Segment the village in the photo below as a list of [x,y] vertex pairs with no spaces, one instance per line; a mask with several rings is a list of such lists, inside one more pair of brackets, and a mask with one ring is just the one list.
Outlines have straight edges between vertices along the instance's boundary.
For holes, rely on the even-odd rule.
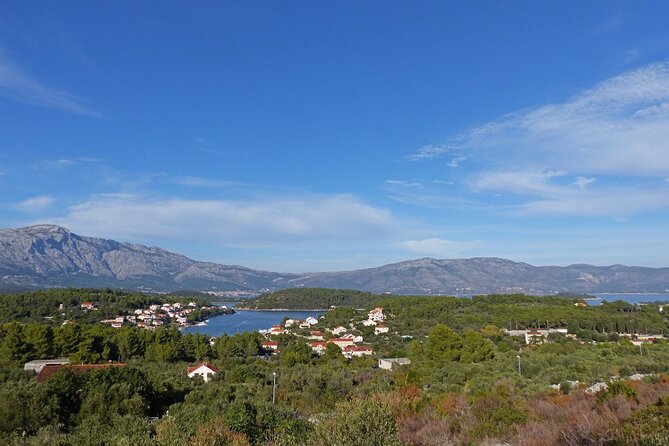
[[[282,325],[276,325],[268,329],[259,331],[268,339],[262,343],[263,349],[272,354],[280,354],[279,342],[272,337],[287,334],[304,338],[314,354],[324,355],[328,344],[331,344],[339,348],[345,358],[370,356],[374,354],[373,348],[369,345],[364,344],[365,340],[356,328],[356,324],[352,321],[348,327],[341,325],[320,330],[312,330],[320,321],[313,317],[309,317],[304,320],[286,319]],[[374,334],[378,335],[389,332],[389,328],[384,322],[386,318],[383,308],[378,307],[368,312],[367,319],[359,323],[365,327],[374,326]]]
[[[410,366],[412,361],[406,357],[380,357],[373,346],[381,347],[392,337],[399,337],[404,341],[411,340],[414,336],[391,333],[387,322],[394,317],[381,306],[368,311],[358,310],[349,317],[336,319],[336,324],[324,314],[319,317],[310,316],[302,319],[286,318],[279,324],[258,331],[264,338],[260,343],[260,355],[266,359],[275,356],[279,356],[288,336],[302,339],[314,355],[323,356],[329,347],[338,349],[346,360],[361,358],[375,359],[376,368],[389,371]],[[114,328],[135,327],[150,330],[170,326],[185,327],[196,320],[191,316],[196,310],[204,317],[230,311],[225,307],[200,305],[193,301],[155,304],[100,321]],[[524,329],[502,329],[501,333],[516,339],[520,343],[518,354],[528,353],[535,345],[556,342],[563,338],[583,344],[596,344],[596,341],[580,339],[566,328],[528,328]],[[80,364],[70,365],[67,357],[49,360],[37,360],[25,364],[25,369],[35,371],[39,382],[47,381],[60,367],[67,366],[78,372],[105,367],[124,367],[124,363],[92,364]],[[626,340],[639,348],[639,353],[643,354],[643,344],[649,344],[666,339],[663,334],[616,333],[620,340]],[[187,368],[186,373],[189,378],[200,378],[206,383],[219,372],[219,368],[205,361]],[[577,381],[565,381],[565,383],[552,384],[550,388],[559,389],[560,385],[583,389],[588,393],[596,393],[607,388],[605,381],[588,384]],[[82,310],[89,312],[98,311],[97,304],[87,301],[80,304]],[[638,380],[645,378],[648,374],[634,374],[625,379]],[[522,373],[520,359],[518,355],[518,373]],[[212,337],[209,342],[214,347],[217,338]],[[579,302],[575,306],[587,308],[583,303]],[[611,375],[611,380],[622,379]],[[196,325],[206,325],[204,321]],[[664,308],[660,306],[659,311],[663,312]]]
[[[114,328],[121,328],[124,326],[133,326],[149,330],[154,330],[159,327],[168,326],[187,327],[194,321],[196,326],[206,325],[207,320],[201,321],[197,321],[192,316],[189,320],[189,315],[197,310],[204,315],[214,315],[226,313],[230,311],[226,306],[201,306],[192,301],[188,303],[175,302],[171,303],[153,304],[146,308],[133,310],[131,314],[119,314],[114,318],[101,320],[100,323],[107,324]],[[81,308],[86,311],[98,311],[97,303],[87,301],[80,304]]]

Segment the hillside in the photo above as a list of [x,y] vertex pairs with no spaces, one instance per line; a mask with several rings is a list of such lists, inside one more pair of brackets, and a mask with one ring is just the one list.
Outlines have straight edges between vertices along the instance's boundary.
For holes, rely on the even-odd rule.
[[266,290],[302,287],[351,289],[380,293],[411,294],[523,293],[540,294],[566,291],[584,293],[609,292],[641,292],[660,293],[669,289],[669,268],[652,268],[615,265],[603,267],[581,264],[564,267],[531,265],[498,258],[438,259],[426,258],[401,262],[378,267],[351,271],[310,273],[279,273],[255,270],[240,266],[201,262],[159,248],[77,235],[62,227],[51,225],[39,225],[24,228],[0,230],[0,290],[7,291],[25,288],[68,287],[110,287],[150,291],[201,290]]

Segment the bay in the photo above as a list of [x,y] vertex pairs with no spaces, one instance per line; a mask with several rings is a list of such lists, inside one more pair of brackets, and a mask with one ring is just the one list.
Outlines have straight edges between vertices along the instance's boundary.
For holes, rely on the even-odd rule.
[[595,300],[588,300],[587,302],[592,305],[598,305],[603,301],[613,302],[618,300],[627,302],[633,304],[656,302],[669,302],[669,293],[590,293],[600,299]]
[[[271,326],[280,324],[284,318],[303,320],[310,316],[317,318],[323,314],[323,311],[269,311],[247,310],[236,310],[235,314],[224,315],[212,317],[206,325],[202,326],[193,326],[185,328],[181,331],[185,334],[190,333],[196,333],[205,334],[211,336],[233,335],[238,333],[259,331],[261,329],[269,329]],[[229,308],[234,308],[234,303],[221,303],[218,305],[223,305]]]

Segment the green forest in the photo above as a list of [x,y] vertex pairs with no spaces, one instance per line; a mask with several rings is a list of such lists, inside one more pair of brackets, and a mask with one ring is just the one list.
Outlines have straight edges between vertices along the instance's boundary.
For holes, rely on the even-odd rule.
[[[262,351],[263,335],[248,333],[211,338],[162,327],[151,330],[128,327],[116,329],[82,317],[59,323],[43,319],[45,313],[21,309],[39,301],[49,308],[70,296],[121,308],[144,305],[155,297],[105,290],[56,290],[27,295],[1,296],[0,314],[12,316],[0,325],[0,443],[12,445],[353,445],[490,445],[501,443],[516,445],[669,445],[669,343],[661,338],[635,346],[636,335],[668,333],[669,322],[657,305],[631,305],[620,301],[595,307],[577,306],[578,297],[540,297],[517,295],[477,296],[472,298],[371,295],[369,301],[344,290],[298,290],[285,292],[297,308],[328,295],[321,307],[335,306],[312,329],[327,331],[342,324],[374,349],[374,356],[345,358],[339,348],[330,343],[321,357],[312,351],[305,337],[310,331],[297,329],[271,338],[279,342],[279,354]],[[74,364],[126,364],[83,372],[64,367],[43,383],[22,366],[27,360],[66,357]],[[519,336],[509,336],[503,329],[566,328],[571,336],[552,332],[544,342],[528,344]],[[388,333],[375,334],[373,326],[362,325],[370,309],[383,306]],[[219,371],[209,382],[188,378],[186,368],[206,361]],[[378,358],[408,357],[412,364],[388,370],[378,368]],[[607,383],[607,389],[591,394],[584,389],[597,382]]]

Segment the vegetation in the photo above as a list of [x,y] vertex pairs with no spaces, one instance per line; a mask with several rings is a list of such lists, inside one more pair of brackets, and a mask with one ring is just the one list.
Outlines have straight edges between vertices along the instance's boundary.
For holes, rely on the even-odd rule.
[[[102,320],[113,318],[121,314],[130,314],[134,310],[147,308],[151,305],[158,304],[181,302],[194,302],[199,306],[209,305],[209,301],[200,295],[195,296],[190,293],[184,293],[173,295],[149,295],[135,292],[107,289],[79,289],[66,288],[34,291],[18,294],[0,295],[0,323],[16,321],[49,323],[56,326],[66,321],[76,321],[82,323],[96,323]],[[189,315],[188,319],[192,322],[202,320],[219,313],[211,310],[200,310]],[[91,302],[95,304],[95,312],[81,307],[83,302]]]
[[295,288],[263,294],[254,299],[247,300],[244,305],[241,304],[237,306],[241,308],[264,309],[299,309],[310,310],[344,306],[358,308],[364,308],[383,298],[384,296],[361,291],[336,289],[316,288]]
[[[281,353],[267,357],[260,346],[264,339],[259,333],[246,333],[214,339],[163,327],[152,331],[126,327],[119,329],[83,321],[63,325],[29,319],[0,324],[0,444],[19,445],[305,445],[309,446],[404,445],[472,445],[502,442],[521,445],[666,445],[669,434],[669,345],[664,339],[638,347],[627,338],[615,338],[610,330],[647,330],[656,334],[668,331],[669,323],[656,307],[616,303],[595,307],[576,307],[577,298],[546,298],[527,296],[478,296],[472,299],[377,296],[360,310],[357,304],[328,311],[314,328],[323,331],[341,325],[373,347],[376,357],[410,357],[411,365],[388,371],[376,368],[376,358],[345,359],[339,348],[330,343],[321,357],[311,352],[304,338],[287,334],[276,336]],[[68,356],[73,363],[123,362],[128,365],[78,373],[65,367],[43,384],[21,367],[29,359]],[[567,327],[577,338],[556,334],[547,342],[529,346],[501,329],[530,327]],[[373,328],[361,325],[369,310],[378,305],[384,307],[389,332],[375,335]],[[210,382],[186,378],[186,366],[205,361],[220,369]],[[597,394],[585,393],[584,388],[598,381],[607,382],[609,388]],[[648,375],[640,382],[625,379],[636,372]],[[276,401],[272,403],[274,372],[276,376]],[[333,299],[348,292],[331,293]]]

